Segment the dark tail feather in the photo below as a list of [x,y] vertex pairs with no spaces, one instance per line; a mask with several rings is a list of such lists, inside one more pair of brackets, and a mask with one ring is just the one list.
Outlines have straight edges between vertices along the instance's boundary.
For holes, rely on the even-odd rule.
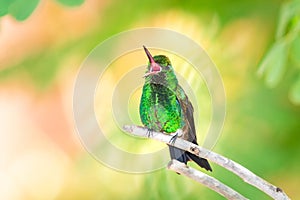
[[200,167],[204,168],[209,171],[212,171],[212,169],[210,165],[206,159],[202,158],[199,157],[195,155],[175,147],[171,146],[169,146],[169,148],[171,159],[175,159],[186,164],[187,164],[187,161],[192,160],[197,163]]
[[210,165],[206,159],[202,158],[199,157],[189,152],[186,152],[188,158],[189,158],[195,162],[201,167],[207,170],[208,171],[212,171],[212,169]]
[[171,146],[169,146],[169,150],[171,159],[175,159],[186,164],[187,164],[188,158],[185,152],[185,151],[175,147]]

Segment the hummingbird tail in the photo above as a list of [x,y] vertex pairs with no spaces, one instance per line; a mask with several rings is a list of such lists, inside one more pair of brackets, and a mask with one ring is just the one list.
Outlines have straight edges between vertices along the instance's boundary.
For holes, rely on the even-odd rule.
[[186,163],[190,160],[193,160],[195,162],[201,167],[207,170],[208,171],[212,171],[212,169],[210,165],[206,159],[202,158],[199,157],[189,152],[187,152],[178,148],[171,146],[169,146],[169,148],[171,159],[175,159],[183,163],[188,164]]
[[171,159],[175,159],[186,164],[187,164],[188,159],[187,155],[184,150],[182,150],[178,148],[171,146],[169,146],[169,150]]
[[186,152],[188,158],[189,158],[195,162],[201,167],[207,170],[208,171],[212,171],[212,169],[209,163],[206,159],[202,158],[199,157],[189,152]]

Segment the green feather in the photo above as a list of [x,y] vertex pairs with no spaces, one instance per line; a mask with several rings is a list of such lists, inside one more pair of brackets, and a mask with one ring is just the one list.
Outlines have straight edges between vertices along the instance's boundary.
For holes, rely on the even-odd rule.
[[163,85],[159,84],[148,83],[143,86],[143,93],[141,98],[140,109],[140,114],[142,123],[150,129],[157,131],[163,131],[169,133],[176,132],[177,129],[181,128],[181,109],[176,97],[176,93]]

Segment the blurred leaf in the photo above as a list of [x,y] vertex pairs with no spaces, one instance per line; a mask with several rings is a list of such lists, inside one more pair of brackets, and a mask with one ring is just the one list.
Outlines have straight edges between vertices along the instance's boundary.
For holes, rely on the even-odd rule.
[[300,104],[300,75],[299,75],[297,80],[296,81],[292,86],[291,88],[289,97],[291,101],[295,104]]
[[[5,15],[7,14],[11,14],[16,20],[21,21],[25,20],[26,19],[30,16],[37,6],[39,2],[39,0],[26,0],[28,1],[20,0],[0,0],[0,17]],[[85,1],[83,0],[57,0],[58,2],[68,6],[76,6],[80,5]]]
[[292,41],[290,51],[290,55],[292,60],[299,69],[300,67],[300,35],[299,35]]
[[278,39],[284,36],[291,30],[292,30],[299,17],[300,7],[300,2],[299,0],[295,0],[287,3],[282,6],[277,29],[276,34],[276,39]]
[[11,15],[15,17],[16,20],[21,21],[22,21],[29,17],[34,10],[38,4],[39,0],[29,0],[25,1],[21,0],[16,0],[9,6],[8,11]]
[[84,1],[85,0],[57,0],[58,2],[67,6],[77,6],[81,5]]
[[15,0],[0,0],[0,6],[1,4],[0,9],[0,16],[4,16],[4,15],[8,14],[8,9],[11,4],[15,2]]
[[272,47],[264,58],[262,62],[259,67],[258,72],[257,72],[259,76],[261,76],[265,73],[265,82],[269,87],[273,87],[276,86],[281,79],[283,75],[288,53],[287,44],[285,40],[281,40],[277,42],[272,46]]
[[276,33],[276,39],[278,39],[282,37],[286,34],[286,28],[287,30],[288,22],[289,22],[291,18],[293,13],[289,11],[290,9],[291,8],[287,5],[284,5],[281,10],[280,17],[279,16],[279,21]]

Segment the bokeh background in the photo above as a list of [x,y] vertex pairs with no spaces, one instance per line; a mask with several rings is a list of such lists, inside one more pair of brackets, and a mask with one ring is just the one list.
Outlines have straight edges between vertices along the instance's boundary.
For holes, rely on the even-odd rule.
[[[0,199],[7,200],[62,199],[224,199],[224,198],[191,180],[164,169],[145,174],[129,174],[116,171],[101,164],[95,160],[86,152],[76,134],[72,110],[73,85],[80,65],[89,52],[99,43],[114,34],[128,29],[146,27],[160,27],[167,28],[183,33],[201,44],[218,67],[224,82],[226,92],[227,114],[222,134],[213,150],[238,162],[265,179],[281,188],[293,199],[300,199],[299,189],[300,181],[299,169],[300,165],[300,77],[299,73],[300,61],[300,0],[288,1],[271,0],[263,1],[254,0],[210,1],[162,1],[80,0],[14,0],[10,1],[0,0],[0,85]],[[251,199],[270,199],[266,195],[245,183],[236,176],[213,164],[214,172],[211,174]]]

